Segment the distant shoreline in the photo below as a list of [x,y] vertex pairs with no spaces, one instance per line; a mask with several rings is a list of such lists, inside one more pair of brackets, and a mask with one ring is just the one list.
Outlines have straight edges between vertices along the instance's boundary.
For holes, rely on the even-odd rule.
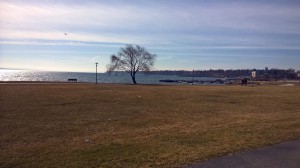
[[[0,81],[0,85],[5,84],[30,84],[53,84],[57,85],[61,84],[65,85],[69,84],[72,85],[81,84],[94,85],[97,83],[93,82],[78,82],[58,81]],[[212,84],[201,84],[193,83],[195,84],[187,83],[162,83],[164,82],[156,84],[151,84],[139,83],[136,85],[140,85],[159,86],[188,86],[192,85],[197,86],[236,86],[241,85],[240,83],[230,84],[224,84],[220,85]],[[300,80],[282,80],[278,81],[254,81],[254,85],[282,85],[280,86],[292,84],[294,86],[300,86]],[[135,85],[131,83],[108,83],[98,82],[97,85]],[[248,86],[253,86],[252,83],[248,83]]]

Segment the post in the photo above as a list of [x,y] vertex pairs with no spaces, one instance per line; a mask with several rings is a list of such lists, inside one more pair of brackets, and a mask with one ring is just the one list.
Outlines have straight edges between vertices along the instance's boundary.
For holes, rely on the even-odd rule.
[[192,76],[192,86],[194,82],[194,71],[193,69]]
[[97,70],[98,62],[94,63],[96,64],[96,85],[97,83]]
[[255,68],[252,72],[251,76],[252,78],[251,79],[251,83],[253,87],[253,83],[256,77],[256,71]]
[[276,69],[275,73],[276,77],[275,76],[275,81],[277,84],[278,76],[278,69]]

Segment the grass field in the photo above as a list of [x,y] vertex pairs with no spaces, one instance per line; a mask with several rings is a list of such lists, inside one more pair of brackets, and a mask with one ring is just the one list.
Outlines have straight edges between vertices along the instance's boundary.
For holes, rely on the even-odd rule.
[[177,167],[231,153],[300,138],[300,87],[266,86],[247,87],[235,86],[155,86],[151,85],[73,84],[1,84],[0,89],[0,144],[0,167]]

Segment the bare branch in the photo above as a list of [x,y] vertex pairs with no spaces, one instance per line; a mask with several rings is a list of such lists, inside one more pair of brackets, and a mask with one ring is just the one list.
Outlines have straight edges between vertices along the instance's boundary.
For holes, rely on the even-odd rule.
[[130,73],[131,76],[134,83],[136,83],[135,78],[135,74],[140,71],[148,71],[154,66],[154,62],[156,58],[156,55],[154,54],[149,53],[144,47],[137,45],[127,44],[124,48],[122,47],[118,53],[117,55],[112,55],[111,58],[111,62],[112,63],[107,66],[107,71],[109,72],[113,71],[118,70],[124,71]]

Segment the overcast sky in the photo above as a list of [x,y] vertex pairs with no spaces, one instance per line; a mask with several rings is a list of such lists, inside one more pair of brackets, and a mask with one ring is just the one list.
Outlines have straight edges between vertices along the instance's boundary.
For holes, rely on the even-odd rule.
[[242,0],[238,1],[232,0],[114,0],[89,1],[75,0],[40,0],[34,1],[0,0],[0,68],[31,69],[44,70],[93,72],[95,68],[95,62],[99,62],[100,70],[104,72],[109,61],[110,55],[118,52],[119,48],[127,44],[139,44],[147,48],[150,52],[158,55],[155,66],[156,70],[169,70],[216,69],[237,69],[252,68],[261,69],[265,67],[274,68],[293,68],[300,71],[300,1],[294,0],[271,1],[263,0]]

